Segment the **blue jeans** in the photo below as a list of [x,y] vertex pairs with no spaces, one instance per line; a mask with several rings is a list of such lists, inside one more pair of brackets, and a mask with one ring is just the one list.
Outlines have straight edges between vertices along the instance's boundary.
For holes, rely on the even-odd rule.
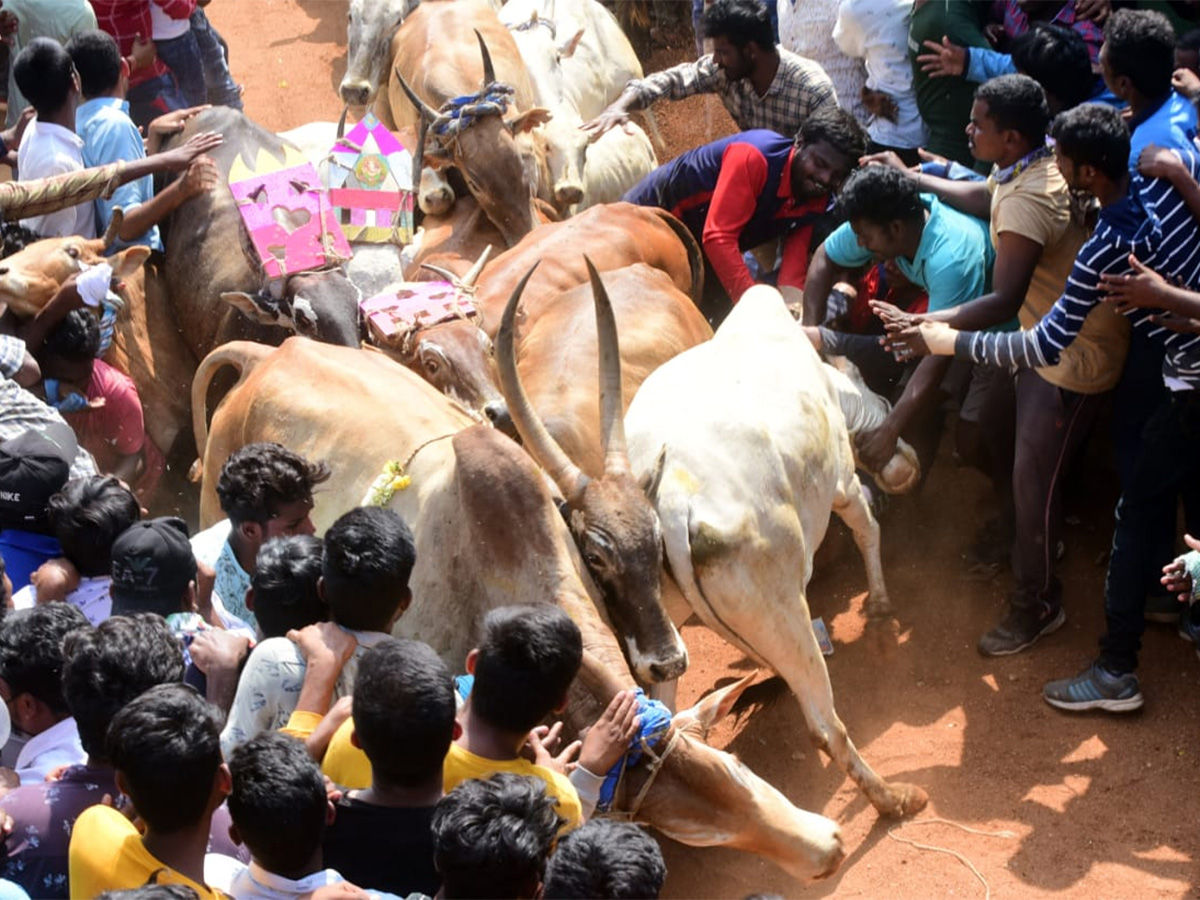
[[1136,458],[1117,506],[1112,549],[1105,587],[1106,634],[1101,638],[1100,664],[1117,675],[1135,670],[1144,627],[1146,587],[1165,561],[1159,558],[1162,533],[1174,528],[1179,493],[1195,486],[1200,476],[1200,398],[1196,391],[1171,392],[1159,402],[1143,428]]
[[153,119],[168,112],[184,108],[186,103],[171,74],[168,72],[140,84],[130,89],[126,98],[130,106],[129,116],[139,128],[146,128]]
[[207,98],[203,65],[195,35],[190,30],[184,34],[171,40],[155,41],[157,55],[172,72],[188,107],[203,105]]
[[203,67],[203,75],[206,86],[208,102],[240,110],[244,108],[238,87],[232,78],[228,66],[224,48],[219,35],[210,23],[202,9],[197,8],[190,17],[191,30],[196,42]]

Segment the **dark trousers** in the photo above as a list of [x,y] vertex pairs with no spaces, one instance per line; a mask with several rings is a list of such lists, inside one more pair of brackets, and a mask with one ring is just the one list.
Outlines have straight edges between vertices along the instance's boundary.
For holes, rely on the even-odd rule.
[[1013,608],[1040,617],[1061,603],[1062,586],[1055,573],[1056,551],[1063,525],[1062,484],[1069,466],[1107,400],[1108,394],[1083,394],[1065,390],[1050,383],[1032,370],[1021,370],[1015,377],[1015,438],[1011,472],[1015,530],[1012,558],[1015,586],[1011,601]]
[[190,22],[203,65],[203,72],[206,85],[208,102],[241,110],[243,105],[239,90],[232,78],[228,66],[227,57],[220,36],[212,26],[202,9],[198,8],[191,15]]
[[190,107],[206,104],[207,94],[205,84],[204,69],[194,32],[190,30],[175,39],[156,41],[155,45],[157,54],[174,76],[186,103]]
[[126,98],[130,106],[129,116],[139,128],[145,129],[153,119],[166,113],[185,108],[186,104],[171,74],[167,72],[161,75],[144,82],[130,89]]
[[1100,641],[1100,663],[1108,670],[1119,674],[1134,671],[1143,633],[1146,587],[1163,563],[1160,556],[1164,531],[1174,529],[1177,499],[1181,491],[1194,490],[1200,477],[1200,398],[1195,390],[1170,394],[1161,400],[1142,429],[1137,455],[1126,480],[1117,506],[1115,528],[1105,591],[1107,631]]

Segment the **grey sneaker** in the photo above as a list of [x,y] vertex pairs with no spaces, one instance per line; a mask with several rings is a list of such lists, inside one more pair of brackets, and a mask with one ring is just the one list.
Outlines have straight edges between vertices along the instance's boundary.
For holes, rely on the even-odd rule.
[[977,645],[978,651],[985,656],[999,656],[1015,654],[1029,647],[1041,637],[1059,629],[1065,623],[1065,612],[1060,605],[1052,609],[1047,609],[1041,617],[1034,617],[1010,607],[1009,611],[1004,620],[980,638]]
[[1057,708],[1070,711],[1082,711],[1098,709],[1110,712],[1127,712],[1142,708],[1144,701],[1137,677],[1132,673],[1116,675],[1102,668],[1099,663],[1094,663],[1089,668],[1076,677],[1047,683],[1043,690],[1044,699],[1051,705]]

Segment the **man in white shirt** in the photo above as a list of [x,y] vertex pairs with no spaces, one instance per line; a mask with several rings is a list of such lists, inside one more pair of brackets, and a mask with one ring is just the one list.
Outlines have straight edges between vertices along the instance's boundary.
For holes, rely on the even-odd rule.
[[77,607],[62,602],[9,613],[0,626],[0,699],[4,700],[11,720],[14,738],[25,739],[15,759],[16,778],[5,772],[6,787],[42,782],[49,772],[61,766],[81,763],[86,759],[75,722],[63,697],[62,684],[63,660],[61,646],[65,636],[76,629],[89,627],[87,620]]
[[[19,88],[37,112],[37,118],[26,128],[18,152],[18,172],[20,179],[27,180],[81,171],[84,167],[82,155],[83,141],[74,131],[76,110],[81,94],[79,79],[70,56],[58,42],[48,38],[35,38],[18,54],[13,66],[13,74]],[[93,203],[83,203],[56,212],[21,220],[21,225],[44,237],[62,237],[79,234],[91,239],[97,236]]]

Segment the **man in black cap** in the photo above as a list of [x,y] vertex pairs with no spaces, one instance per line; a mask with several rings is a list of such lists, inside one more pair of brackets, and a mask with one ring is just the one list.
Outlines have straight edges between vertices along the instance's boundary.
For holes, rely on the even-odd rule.
[[142,612],[159,614],[178,630],[183,618],[196,617],[196,582],[197,566],[189,541],[187,525],[182,519],[175,517],[161,517],[135,523],[117,538],[112,547],[112,579],[110,590],[112,601],[112,615],[131,615]]
[[0,550],[15,592],[30,584],[30,576],[44,562],[62,555],[60,544],[54,536],[48,513],[49,499],[68,482],[71,462],[77,451],[75,436],[69,427],[62,423],[52,423],[40,428],[31,428],[17,436],[0,444]]

